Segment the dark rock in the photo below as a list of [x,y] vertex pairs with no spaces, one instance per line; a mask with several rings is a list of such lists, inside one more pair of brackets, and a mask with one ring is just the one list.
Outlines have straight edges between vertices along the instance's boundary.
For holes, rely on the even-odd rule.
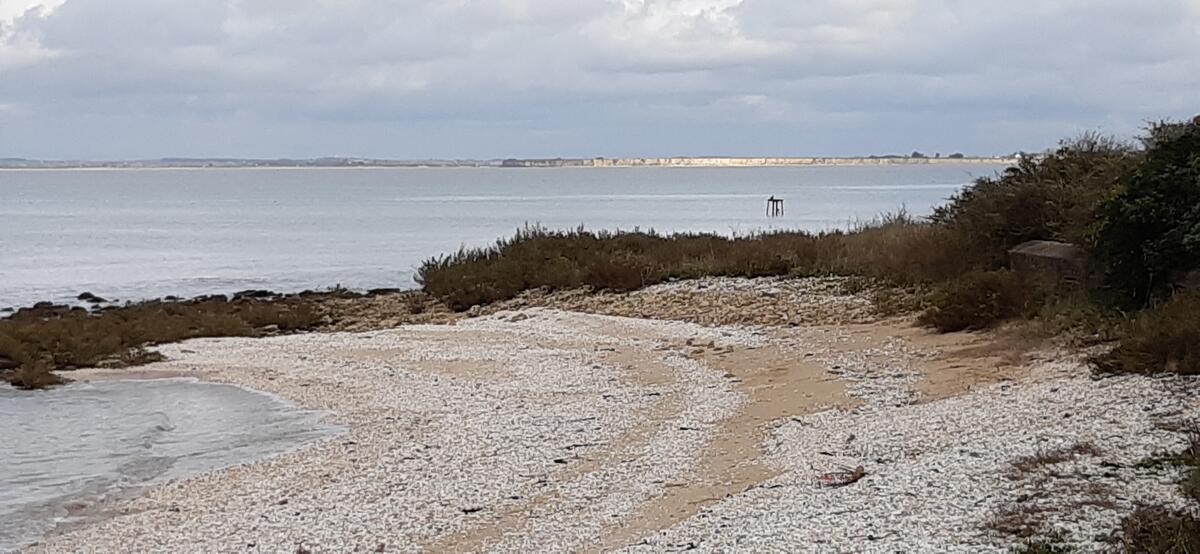
[[95,304],[108,302],[107,300],[101,297],[97,296],[92,293],[88,292],[84,292],[77,296],[78,300],[87,302]]
[[223,295],[204,295],[202,296],[198,296],[192,299],[192,303],[217,302],[228,302],[229,300],[227,296]]
[[401,289],[395,288],[378,288],[376,289],[372,289],[367,292],[367,296],[376,296],[396,294],[403,292]]
[[13,370],[17,369],[20,365],[19,363],[6,357],[0,356],[0,371],[4,371]]
[[236,292],[232,295],[234,300],[254,298],[252,299],[272,298],[280,295],[276,293],[268,290],[254,289]]

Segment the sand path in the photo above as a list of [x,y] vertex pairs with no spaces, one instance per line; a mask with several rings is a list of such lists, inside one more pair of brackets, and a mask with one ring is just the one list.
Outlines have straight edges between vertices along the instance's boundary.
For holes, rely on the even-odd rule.
[[[117,516],[47,540],[30,552],[228,552],[611,551],[623,549],[769,549],[813,544],[809,532],[849,535],[836,521],[808,525],[815,505],[834,510],[865,499],[821,497],[829,492],[809,486],[814,476],[851,460],[845,437],[832,431],[935,411],[937,406],[1024,382],[1036,387],[1066,379],[1071,387],[1086,387],[1071,364],[1042,370],[990,336],[932,335],[901,322],[762,328],[719,326],[584,314],[537,308],[491,315],[446,326],[409,326],[387,331],[192,341],[163,348],[170,360],[144,369],[145,376],[187,376],[242,385],[280,395],[348,427],[346,434],[282,456],[151,488],[138,498],[96,508]],[[986,532],[982,521],[995,506],[962,507],[974,550],[1003,550],[1003,538]],[[918,536],[926,516],[916,511],[913,519],[897,522],[898,538]],[[728,525],[765,529],[750,543],[730,542]],[[958,448],[972,440],[969,428],[953,430],[939,448]],[[99,380],[132,374],[88,369],[76,377]],[[806,501],[792,506],[772,496],[785,488]],[[1162,407],[1165,392],[1154,390],[1138,401]],[[1125,454],[1166,442],[1171,438],[1153,435]],[[872,479],[887,479],[885,467],[871,464]],[[1130,417],[1142,433],[1153,422]],[[1197,408],[1173,399],[1179,414]],[[920,431],[932,424],[915,420],[909,424]],[[1145,493],[1170,496],[1166,486]],[[891,547],[915,546],[904,539]]]

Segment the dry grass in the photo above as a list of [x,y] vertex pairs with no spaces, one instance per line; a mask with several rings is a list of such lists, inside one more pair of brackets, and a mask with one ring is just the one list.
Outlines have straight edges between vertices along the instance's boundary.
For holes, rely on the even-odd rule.
[[1158,454],[1140,463],[1139,466],[1143,468],[1157,468],[1165,466],[1176,466],[1188,469],[1180,483],[1181,492],[1186,496],[1200,503],[1200,431],[1193,422],[1185,424],[1185,428],[1181,431],[1188,434],[1188,446],[1180,452]]
[[1121,344],[1114,349],[1091,360],[1101,374],[1135,373],[1141,374],[1174,373],[1189,375],[1200,375],[1200,293],[1177,294],[1162,305],[1140,313],[1116,331]]
[[0,380],[6,381],[14,387],[23,390],[34,390],[43,389],[63,384],[68,381],[52,372],[50,366],[44,363],[32,363],[34,364],[23,365],[14,370],[0,374]]
[[1191,514],[1160,507],[1141,507],[1123,520],[1121,532],[1122,538],[1121,542],[1124,552],[1156,554],[1200,554],[1200,521]]
[[1057,513],[1059,509],[1054,507],[1032,504],[1021,504],[1001,509],[986,523],[986,527],[1004,535],[1025,539],[1030,539],[1040,535],[1044,522],[1048,515]]
[[417,276],[424,290],[456,310],[513,298],[528,289],[560,290],[587,286],[597,290],[628,291],[669,280],[710,276],[760,277],[771,276],[857,275],[894,285],[908,285],[951,279],[969,268],[971,263],[954,245],[954,236],[943,229],[915,220],[902,212],[861,226],[854,231],[814,234],[803,232],[777,232],[730,238],[708,234],[663,235],[652,232],[552,231],[537,227],[525,227],[513,237],[486,248],[468,249],[425,261]]
[[542,288],[557,290],[587,286],[597,289],[627,291],[670,279],[718,275],[752,277],[786,275],[792,273],[816,274],[829,271],[840,236],[832,235],[815,236],[804,233],[779,233],[733,238],[702,234],[666,235],[639,232],[623,233],[592,232],[581,229],[558,232],[528,226],[510,239],[503,239],[490,248],[470,249],[426,261],[417,275],[425,291],[441,299],[453,309],[464,310],[470,307],[513,298],[524,290]]
[[1,378],[24,388],[39,388],[59,383],[50,371],[99,366],[116,367],[144,364],[162,359],[159,354],[146,350],[146,346],[201,337],[256,336],[269,332],[283,332],[309,329],[315,326],[319,318],[312,306],[300,298],[266,301],[247,299],[232,301],[217,298],[179,303],[155,301],[94,313],[78,310],[44,310],[22,311],[5,320],[0,320],[0,357],[19,363],[18,369],[0,374]]
[[919,317],[919,322],[945,332],[986,329],[1009,319],[1032,315],[1039,305],[1039,293],[1028,285],[1027,281],[1010,270],[982,271],[968,273],[940,287],[930,298],[930,307]]
[[[1121,530],[1122,544],[1126,552],[1172,553],[1191,553],[1200,554],[1200,521],[1191,513],[1179,511],[1160,506],[1143,506],[1124,519]],[[1180,491],[1195,502],[1200,502],[1200,431],[1193,422],[1185,422],[1173,431],[1188,433],[1189,445],[1180,452],[1159,454],[1140,463],[1139,468],[1150,469],[1166,466],[1181,466],[1187,470],[1179,483]]]
[[1012,550],[1016,554],[1068,554],[1073,551],[1070,547],[1062,545],[1056,539],[1039,539],[1035,540],[1028,540]]
[[1044,467],[1070,461],[1082,456],[1098,457],[1102,454],[1100,450],[1092,444],[1087,442],[1082,442],[1070,446],[1039,452],[1033,455],[1020,458],[1012,462],[1013,473],[1010,474],[1010,478],[1019,479]]
[[966,273],[975,265],[972,257],[963,255],[966,249],[960,235],[945,227],[919,222],[902,212],[863,226],[843,237],[840,256],[834,265],[840,273],[872,277],[897,285],[911,285],[944,281]]
[[[1063,546],[1061,537],[1045,534],[1046,522],[1070,516],[1089,506],[1109,510],[1117,509],[1113,488],[1101,483],[1077,484],[1081,474],[1064,475],[1053,471],[1041,472],[1046,468],[1085,456],[1098,457],[1102,455],[1101,450],[1087,441],[1068,446],[1040,451],[1033,455],[1019,458],[1013,461],[1007,477],[1014,480],[1033,479],[1028,483],[1034,493],[1000,509],[986,522],[986,527],[1001,534],[1024,540],[1013,551],[1025,553],[1044,552],[1070,552],[1069,547]],[[1068,499],[1058,499],[1063,495],[1070,495]],[[1067,476],[1069,481],[1059,481]]]
[[410,315],[416,315],[424,313],[429,309],[430,299],[427,294],[420,292],[413,292],[403,295],[403,302]]

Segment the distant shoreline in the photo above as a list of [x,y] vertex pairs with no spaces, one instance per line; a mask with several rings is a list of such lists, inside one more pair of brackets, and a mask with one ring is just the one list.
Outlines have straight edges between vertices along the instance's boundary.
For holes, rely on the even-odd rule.
[[348,158],[301,160],[168,159],[135,161],[51,161],[14,159],[0,160],[0,170],[171,170],[194,169],[431,169],[454,168],[623,168],[652,167],[677,168],[723,168],[916,165],[960,165],[1011,164],[1017,162],[1019,158],[1003,157],[915,157],[875,156],[871,157],[665,157],[643,158],[566,158],[482,160],[429,160],[423,161],[377,160]]

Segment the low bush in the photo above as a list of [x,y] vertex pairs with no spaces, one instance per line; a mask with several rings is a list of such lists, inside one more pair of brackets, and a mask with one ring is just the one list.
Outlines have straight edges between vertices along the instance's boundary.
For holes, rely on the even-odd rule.
[[731,237],[708,234],[663,235],[652,232],[594,232],[585,230],[555,231],[529,226],[487,248],[467,249],[425,261],[417,273],[424,290],[458,310],[514,297],[525,290],[538,288],[561,289],[587,286],[599,290],[627,291],[673,279],[713,276],[759,277],[770,276],[858,275],[901,286],[951,279],[972,268],[955,235],[942,228],[916,220],[903,212],[863,225],[853,231],[824,233],[780,232]]
[[1122,314],[1096,301],[1086,290],[1061,291],[1053,295],[1048,295],[1025,330],[1035,337],[1060,337],[1072,344],[1081,345],[1091,345],[1114,340]]
[[1122,544],[1124,552],[1154,554],[1187,554],[1200,552],[1200,522],[1192,514],[1160,507],[1141,507],[1122,521]]
[[51,371],[103,365],[112,366],[136,365],[161,360],[157,353],[145,350],[146,346],[201,337],[256,336],[268,329],[286,332],[313,328],[320,318],[314,309],[302,301],[259,301],[253,300],[227,301],[222,298],[178,303],[154,301],[93,313],[82,310],[56,311],[51,313],[19,312],[8,319],[0,320],[0,359],[11,360],[20,365],[15,370],[4,372],[0,377],[17,386],[32,388],[55,384]]
[[66,380],[52,372],[49,365],[42,362],[23,365],[15,370],[0,375],[0,381],[6,381],[14,387],[24,390],[36,390],[64,384]]
[[528,225],[513,237],[484,248],[462,249],[456,253],[427,260],[419,269],[417,278],[426,292],[440,299],[455,310],[512,298],[527,289],[546,288],[554,290],[587,286],[600,290],[626,291],[676,278],[711,276],[761,277],[794,274],[817,274],[833,272],[842,249],[843,234],[773,233],[731,238],[708,234],[686,234],[664,235],[651,232],[593,232],[581,228],[568,231],[554,231]]
[[1105,267],[1108,284],[1122,293],[1127,306],[1140,308],[1168,289],[1173,278],[1180,273],[1200,268],[1200,116],[1188,123],[1161,123],[1151,127],[1147,137],[1144,161],[1125,174],[1119,190],[1103,204],[1099,219],[1098,248]]
[[932,220],[952,231],[963,244],[959,254],[974,257],[979,265],[993,269],[1005,266],[1008,249],[1030,240],[1055,240],[1075,243],[1090,249],[1094,239],[1095,212],[1117,187],[1121,177],[1139,162],[1141,155],[1134,147],[1111,138],[1092,133],[1061,144],[1058,149],[1041,157],[1027,157],[997,176],[985,176],[953,197],[948,203],[935,209]]
[[931,305],[919,316],[919,322],[945,332],[986,329],[1011,318],[1030,314],[1036,307],[1037,292],[1014,273],[1007,270],[994,271],[978,271],[965,274],[939,288],[930,299]]
[[867,276],[897,285],[911,285],[945,281],[956,277],[973,269],[976,261],[966,253],[968,247],[961,235],[945,227],[918,220],[901,211],[860,227],[842,237],[839,257],[833,265],[838,273]]
[[1099,373],[1123,373],[1151,374],[1168,372],[1190,375],[1200,374],[1200,293],[1177,294],[1159,306],[1140,313],[1117,330],[1118,346],[1107,353],[1092,359]]

